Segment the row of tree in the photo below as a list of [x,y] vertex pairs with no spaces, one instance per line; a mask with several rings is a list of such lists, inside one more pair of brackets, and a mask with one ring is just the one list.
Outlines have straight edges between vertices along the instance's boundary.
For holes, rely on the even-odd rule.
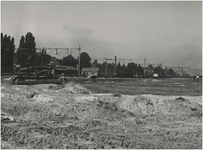
[[6,34],[4,36],[2,32],[1,34],[1,71],[4,72],[9,72],[11,70],[12,72],[13,66],[13,56],[15,48],[14,42],[14,38]]
[[40,66],[47,65],[49,63],[51,56],[47,54],[45,49],[43,49],[40,51],[36,51],[36,45],[35,38],[31,32],[28,32],[25,36],[21,36],[19,47],[16,53],[16,57],[15,63],[20,65],[23,66],[29,67],[34,65],[35,66]]
[[[1,63],[2,73],[5,72],[12,72],[14,68],[14,64],[19,65],[25,67],[36,66],[40,66],[47,65],[50,61],[51,55],[47,54],[46,49],[42,49],[41,51],[37,51],[36,49],[36,45],[35,38],[31,32],[27,32],[26,36],[21,36],[20,42],[19,44],[19,48],[15,52],[14,38],[5,34],[1,33]],[[78,63],[78,59],[76,59],[71,55],[70,55],[58,60],[57,60],[61,65],[72,66],[76,68]],[[85,67],[91,67],[91,59],[88,53],[84,52],[83,51],[80,55],[80,63],[81,69]]]
[[48,64],[51,57],[50,55],[46,54],[46,52],[47,51],[43,50],[39,52],[36,52],[36,47],[35,38],[30,31],[25,35],[27,36],[21,36],[20,42],[19,44],[19,48],[15,52],[14,38],[9,35],[9,37],[6,33],[4,36],[2,32],[1,35],[1,71],[2,73],[7,72],[13,72],[14,66],[15,68],[14,64],[20,65],[26,67],[27,67],[35,65],[35,66],[46,65]]
[[[80,61],[81,63],[81,69],[84,68],[91,67],[95,67],[99,68],[100,71],[99,72],[100,76],[108,76],[127,77],[144,77],[144,67],[139,64],[136,64],[132,62],[127,64],[128,65],[122,64],[121,66],[120,62],[116,65],[113,63],[109,63],[105,62],[101,63],[98,63],[96,59],[91,63],[91,58],[88,53],[84,52],[80,55],[81,59]],[[155,74],[158,74],[159,77],[177,77],[178,75],[173,69],[169,68],[163,68],[160,66],[153,67],[152,65],[149,65],[149,68],[151,68],[151,73],[147,73],[149,72],[145,71],[145,76],[148,77],[152,77],[154,73]],[[75,58],[71,55],[70,55],[61,59],[57,59],[57,60],[61,65],[72,66],[76,68],[78,63],[78,59]]]
[[[77,68],[78,63],[79,62],[77,57],[77,59],[72,56],[73,55],[69,55],[67,56],[66,56],[61,59],[56,59],[59,64],[67,66],[71,66]],[[91,65],[91,58],[88,53],[84,52],[83,51],[80,55],[80,69],[84,68],[91,67],[92,63]]]
[[[19,44],[19,48],[15,52],[14,38],[5,34],[1,33],[1,64],[2,72],[5,72],[9,70],[12,72],[13,68],[13,64],[17,64],[25,67],[34,66],[40,66],[47,65],[50,61],[51,56],[46,53],[46,49],[42,49],[41,51],[37,51],[36,49],[36,45],[35,38],[31,32],[27,32],[26,36],[21,36],[20,42]],[[88,53],[84,52],[83,51],[80,55],[80,69],[90,67],[96,67],[100,69],[100,75],[105,76],[131,77],[138,76],[143,77],[144,75],[144,69],[141,65],[133,63],[134,62],[129,63],[126,65],[121,65],[120,62],[116,65],[113,63],[106,63],[108,62],[99,63],[95,59],[91,64],[91,58]],[[72,56],[73,55],[69,55],[61,59],[57,59],[58,63],[62,65],[68,66],[72,66],[76,68],[78,64],[78,57],[77,59]],[[164,69],[160,66],[153,68],[153,73],[156,73],[160,75],[158,76],[176,76],[176,74],[171,68],[167,69],[167,68]]]
[[151,67],[150,72],[147,71],[149,70],[145,70],[144,67],[139,64],[136,64],[132,62],[127,64],[128,65],[122,64],[121,66],[120,61],[115,67],[115,64],[113,63],[108,63],[104,62],[101,64],[97,63],[96,59],[92,64],[92,66],[97,67],[100,69],[100,74],[103,76],[109,76],[126,77],[144,77],[144,69],[145,71],[145,77],[152,77],[154,73],[155,74],[158,74],[159,77],[177,77],[178,75],[173,69],[169,68],[169,70],[166,66],[166,68],[162,68],[161,66]]

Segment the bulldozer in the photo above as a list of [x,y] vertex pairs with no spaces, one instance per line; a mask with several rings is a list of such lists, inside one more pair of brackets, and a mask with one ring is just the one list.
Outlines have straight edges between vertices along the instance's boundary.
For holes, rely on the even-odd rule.
[[32,54],[28,57],[27,62],[27,67],[23,67],[19,65],[16,65],[14,70],[15,70],[13,75],[10,81],[11,84],[38,84],[49,83],[64,84],[64,74],[56,74],[55,71],[55,67],[54,65],[38,66],[33,66],[31,62],[32,59],[30,58],[33,56]]
[[10,83],[13,84],[36,84],[49,83],[64,84],[64,76],[63,74],[59,74],[59,75],[55,73],[55,69],[53,67],[49,66],[34,66],[27,68],[28,67],[18,68],[18,69],[12,77]]

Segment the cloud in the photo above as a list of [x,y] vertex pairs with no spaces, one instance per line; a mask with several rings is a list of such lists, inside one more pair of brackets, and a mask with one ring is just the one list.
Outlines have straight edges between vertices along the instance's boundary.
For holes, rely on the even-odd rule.
[[164,58],[166,60],[166,64],[176,66],[179,64],[180,66],[187,67],[198,68],[202,68],[202,55],[201,46],[200,46],[193,44],[187,44],[179,46],[168,48],[170,49],[166,49],[166,53],[161,57]]
[[63,28],[67,34],[71,36],[73,38],[92,38],[94,35],[94,30],[87,27],[81,27],[76,24],[71,24],[67,25],[63,25]]

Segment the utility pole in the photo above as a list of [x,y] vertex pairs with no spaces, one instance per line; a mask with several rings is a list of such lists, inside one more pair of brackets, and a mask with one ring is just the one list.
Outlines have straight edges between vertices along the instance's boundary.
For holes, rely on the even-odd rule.
[[161,77],[161,71],[162,63],[161,61],[159,73]]
[[69,54],[69,49],[67,49],[67,57]]
[[145,74],[146,62],[146,58],[144,58],[144,77],[145,79]]
[[78,78],[80,75],[80,53],[81,47],[79,45],[79,49],[77,50],[79,50],[79,54],[78,65]]
[[[70,77],[71,75],[71,60],[70,62]],[[70,56],[71,54],[71,49],[69,54]]]
[[108,73],[107,69],[107,65],[108,66],[107,60],[114,60],[115,61],[114,70],[113,74],[116,75],[116,69],[117,57],[115,55],[115,59],[109,58],[110,59],[105,58],[104,57],[104,61],[106,59],[105,70],[105,76],[107,76],[107,71]]
[[188,74],[190,77],[190,67],[188,67]]
[[15,55],[15,49],[14,47],[13,54],[13,73],[14,75],[14,70],[15,58],[14,59]]
[[115,56],[115,60],[114,73],[115,77],[117,74],[116,68],[117,62],[117,56]]
[[105,76],[107,76],[107,58],[106,58],[105,71]]

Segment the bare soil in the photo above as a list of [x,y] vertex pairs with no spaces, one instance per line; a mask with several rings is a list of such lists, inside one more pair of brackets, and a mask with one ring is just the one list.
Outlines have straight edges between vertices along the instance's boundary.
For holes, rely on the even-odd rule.
[[118,148],[129,149],[202,149],[202,82],[194,82],[191,78],[183,79],[92,79],[77,79],[75,78],[69,79],[64,87],[54,84],[22,85],[9,85],[8,77],[2,77],[1,82],[1,149],[26,149],[30,148],[43,149],[66,149],[88,149],[101,148],[120,149]]

